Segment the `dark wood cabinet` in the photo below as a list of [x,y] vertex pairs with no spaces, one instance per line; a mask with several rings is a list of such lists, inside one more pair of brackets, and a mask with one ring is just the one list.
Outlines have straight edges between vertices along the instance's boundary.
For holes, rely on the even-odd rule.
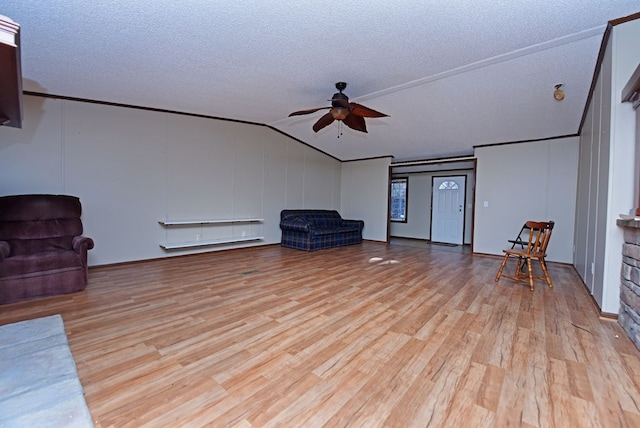
[[23,116],[22,105],[22,81],[20,51],[20,26],[9,18],[0,14],[0,125],[21,128]]

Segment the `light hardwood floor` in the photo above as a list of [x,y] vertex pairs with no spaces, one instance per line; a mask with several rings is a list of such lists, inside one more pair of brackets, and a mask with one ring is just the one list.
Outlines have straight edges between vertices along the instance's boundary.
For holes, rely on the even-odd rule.
[[405,246],[369,243],[309,253],[274,246],[206,254],[92,269],[86,291],[0,306],[0,324],[61,313],[86,397],[97,427],[185,426],[286,427],[347,426],[352,427],[513,427],[640,427],[640,354],[615,321],[600,320],[581,282],[572,267],[549,263],[554,289],[538,281],[535,291],[509,280],[493,281],[501,259]]

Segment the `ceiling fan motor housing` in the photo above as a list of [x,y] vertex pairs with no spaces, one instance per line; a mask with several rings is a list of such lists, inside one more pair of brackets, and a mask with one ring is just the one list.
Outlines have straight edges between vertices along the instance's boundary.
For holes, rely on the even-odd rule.
[[349,97],[346,95],[340,92],[341,93],[335,93],[332,97],[332,107],[340,107],[344,105],[344,103],[337,102],[336,100],[341,100],[345,102],[349,102]]

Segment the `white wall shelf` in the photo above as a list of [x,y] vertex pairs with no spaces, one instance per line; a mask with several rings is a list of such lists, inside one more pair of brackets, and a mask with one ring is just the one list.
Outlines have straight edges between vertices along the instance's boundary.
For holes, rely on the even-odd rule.
[[207,240],[195,241],[191,241],[171,243],[164,243],[160,244],[160,247],[166,250],[179,249],[209,246],[241,242],[256,241],[264,239],[264,237],[260,236],[247,236],[243,237],[234,237],[222,239]]
[[[160,247],[166,250],[192,248],[209,246],[233,243],[256,241],[265,239],[261,236],[246,236],[243,232],[243,236],[218,239],[213,239],[190,241],[161,243]],[[212,225],[210,226],[229,224],[241,224],[262,223],[264,220],[260,218],[243,218],[241,219],[210,219],[188,220],[160,220],[159,224],[166,227],[175,226],[201,226]]]
[[248,223],[260,223],[265,220],[261,218],[247,218],[245,219],[213,219],[191,220],[160,220],[159,223],[164,226],[189,225],[196,225],[219,224]]

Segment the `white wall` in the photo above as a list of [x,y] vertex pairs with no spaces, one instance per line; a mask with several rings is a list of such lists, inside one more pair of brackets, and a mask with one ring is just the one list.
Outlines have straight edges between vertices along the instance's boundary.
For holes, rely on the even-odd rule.
[[574,263],[578,272],[591,291],[602,311],[608,313],[619,313],[620,272],[622,257],[623,232],[615,223],[620,214],[629,214],[635,208],[634,189],[635,131],[635,114],[630,103],[621,103],[621,92],[640,61],[640,19],[617,25],[612,30],[606,49],[603,63],[582,131],[580,143],[580,186],[578,191],[576,225],[576,253]]
[[364,220],[365,224],[363,235],[364,239],[386,242],[387,236],[389,168],[391,157],[385,157],[367,160],[343,162],[342,168],[341,214],[343,218]]
[[473,171],[463,170],[456,170],[452,171],[444,171],[412,173],[407,176],[409,180],[408,185],[407,216],[407,222],[391,222],[390,231],[391,236],[430,240],[431,219],[432,189],[433,185],[432,181],[433,177],[448,176],[466,176],[466,204],[464,234],[464,244],[470,244],[472,235],[473,203],[473,195],[475,184]]
[[[93,238],[97,245],[89,253],[90,266],[252,245],[276,243],[280,241],[279,214],[283,208],[315,208],[340,209],[341,163],[334,159],[266,127],[166,113],[63,100],[26,96],[24,100],[25,116],[23,129],[0,127],[0,195],[31,193],[63,193],[79,196],[83,205],[84,234]],[[167,252],[158,246],[162,242],[203,240],[243,235],[265,236],[262,242],[207,247],[203,250],[183,250]],[[168,229],[158,224],[159,220],[176,219],[183,220],[241,218],[264,218],[263,224],[174,227]]]
[[507,248],[507,240],[515,237],[524,223],[529,220],[545,221],[552,220],[556,222],[548,249],[548,261],[571,263],[573,259],[573,249],[578,160],[578,136],[542,141],[481,147],[476,147],[475,154],[477,159],[474,237],[474,252],[478,253],[502,255],[502,249]]

